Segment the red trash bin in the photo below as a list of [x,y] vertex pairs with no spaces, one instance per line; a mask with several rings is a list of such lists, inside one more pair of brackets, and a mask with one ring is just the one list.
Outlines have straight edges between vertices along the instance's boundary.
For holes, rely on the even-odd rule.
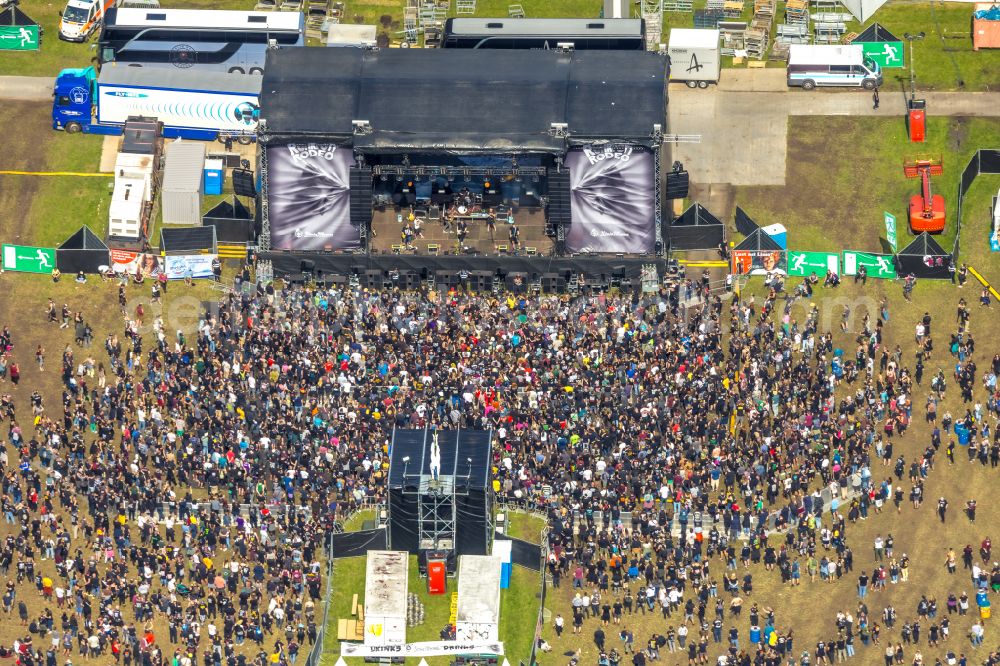
[[446,561],[442,559],[431,559],[429,558],[427,562],[428,588],[428,593],[434,595],[445,594],[447,590],[447,570]]
[[924,142],[926,133],[926,100],[910,99],[908,102],[908,131],[911,142]]

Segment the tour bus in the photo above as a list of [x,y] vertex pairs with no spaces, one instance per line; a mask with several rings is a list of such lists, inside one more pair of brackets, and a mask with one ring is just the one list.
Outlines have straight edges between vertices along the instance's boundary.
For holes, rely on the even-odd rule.
[[882,85],[883,78],[880,66],[869,57],[864,57],[862,45],[791,45],[787,68],[787,86],[792,87],[800,87],[806,90],[812,90],[818,86],[861,87],[870,90]]
[[446,48],[475,49],[554,49],[564,46],[570,46],[575,50],[642,50],[646,48],[644,19],[563,19],[451,18],[446,21],[441,47]]
[[130,9],[114,8],[107,12],[99,43],[99,60],[101,64],[115,62],[132,67],[171,67],[184,69],[196,67],[202,70],[235,73],[262,74],[267,48],[271,45],[278,47],[304,46],[304,15],[299,12],[256,12],[217,10]]

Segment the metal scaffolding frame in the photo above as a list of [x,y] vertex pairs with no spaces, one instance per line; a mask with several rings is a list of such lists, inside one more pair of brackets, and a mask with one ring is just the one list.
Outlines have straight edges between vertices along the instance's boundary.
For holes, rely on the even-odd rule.
[[421,475],[417,491],[418,495],[418,538],[422,549],[439,549],[450,550],[454,549],[457,515],[456,486],[454,476],[440,476],[435,480],[428,475]]
[[[264,149],[258,151],[259,158],[258,167],[258,173],[261,185],[258,193],[261,209],[261,229],[257,243],[258,251],[268,253],[271,249],[271,233],[269,221],[268,182],[268,172],[265,128],[265,121],[261,119],[258,131],[259,143]],[[266,283],[273,281],[273,267],[269,260],[258,259],[256,263],[256,277],[258,281]]]

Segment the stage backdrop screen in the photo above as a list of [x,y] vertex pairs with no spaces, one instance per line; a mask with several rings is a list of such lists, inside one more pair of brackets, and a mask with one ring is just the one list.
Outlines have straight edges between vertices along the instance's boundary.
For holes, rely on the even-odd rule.
[[566,237],[566,248],[569,252],[620,253],[642,254],[654,252],[655,246],[655,201],[656,191],[654,157],[652,152],[642,147],[626,144],[609,144],[569,150],[566,160],[570,175],[571,225]]
[[349,175],[354,159],[352,149],[329,144],[292,144],[267,147],[269,220],[271,231],[271,245],[273,249],[282,250],[309,251],[356,249],[360,247],[360,231],[350,224],[350,198]]

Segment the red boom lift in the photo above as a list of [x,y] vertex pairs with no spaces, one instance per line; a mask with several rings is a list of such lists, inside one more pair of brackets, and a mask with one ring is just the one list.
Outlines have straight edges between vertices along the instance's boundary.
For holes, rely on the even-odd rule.
[[909,178],[921,178],[921,194],[912,196],[909,205],[909,221],[911,232],[917,234],[922,232],[937,233],[944,232],[946,220],[945,203],[943,196],[939,194],[932,194],[931,187],[931,176],[941,175],[943,171],[943,163],[941,158],[934,159],[915,159],[904,163],[904,173]]

